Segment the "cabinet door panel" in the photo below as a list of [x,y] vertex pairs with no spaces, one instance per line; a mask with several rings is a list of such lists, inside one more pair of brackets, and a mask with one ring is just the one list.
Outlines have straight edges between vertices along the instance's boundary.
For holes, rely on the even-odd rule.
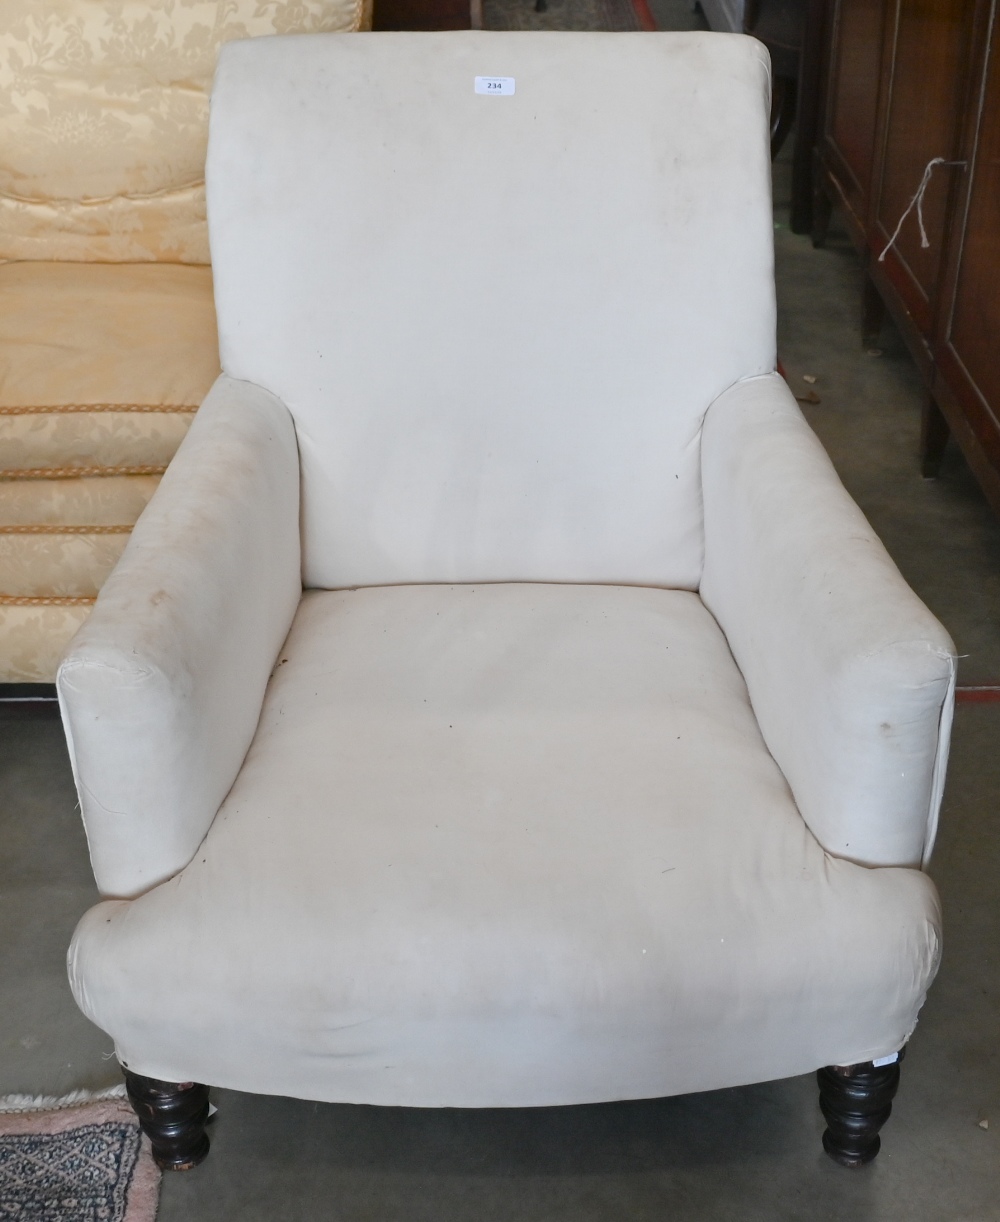
[[827,89],[827,110],[824,134],[828,158],[830,154],[846,205],[854,215],[856,225],[862,228],[866,219],[873,166],[885,0],[839,0],[834,7],[832,18],[832,46]]
[[[976,128],[970,141],[972,163],[967,208],[959,208],[952,243],[954,290],[944,315],[944,350],[939,357],[956,389],[961,386],[963,405],[970,414],[984,413],[983,427],[991,420],[994,433],[1000,413],[1000,22],[995,15],[981,107],[976,107]],[[990,438],[996,459],[1000,462],[1000,437]]]
[[[883,118],[883,154],[872,228],[872,251],[878,256],[915,193],[931,158],[958,159],[960,120],[968,84],[969,39],[974,6],[966,0],[896,0],[889,38],[891,53],[888,99]],[[923,212],[929,247],[922,248],[916,214],[911,212],[886,263],[886,272],[918,329],[930,340],[931,303],[940,272],[947,209],[956,170],[942,165],[934,171],[924,197]]]
[[836,11],[836,56],[831,66],[831,111],[829,121],[829,135],[862,192],[867,192],[870,182],[874,148],[884,0],[841,0]]

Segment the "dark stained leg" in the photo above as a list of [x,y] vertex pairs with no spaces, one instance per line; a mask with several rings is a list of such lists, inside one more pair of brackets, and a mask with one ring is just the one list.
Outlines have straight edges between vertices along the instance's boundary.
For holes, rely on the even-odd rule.
[[156,1164],[163,1170],[188,1170],[202,1162],[209,1152],[209,1140],[204,1130],[209,1112],[209,1087],[196,1083],[171,1083],[145,1077],[125,1070],[126,1088],[130,1102],[138,1117],[143,1131],[149,1136]]
[[946,444],[950,434],[949,425],[933,397],[927,393],[922,410],[920,450],[921,473],[926,478],[934,478],[938,476]]
[[820,1070],[817,1075],[820,1089],[820,1106],[828,1126],[823,1136],[823,1146],[828,1155],[843,1166],[859,1167],[873,1160],[880,1150],[879,1131],[891,1113],[892,1103],[899,1084],[901,1052],[898,1060],[889,1065],[876,1067],[870,1062],[849,1066],[829,1066]]
[[794,145],[791,193],[790,226],[792,232],[800,235],[813,233],[814,178],[812,141],[803,132],[803,122],[801,91],[800,87],[800,99],[797,105],[797,114],[796,135]]
[[777,156],[793,124],[796,112],[797,90],[797,82],[793,77],[777,76],[773,79],[770,124],[770,153],[772,161]]
[[813,214],[812,243],[815,248],[821,248],[825,243],[832,214],[832,202],[828,194],[822,187],[817,185],[814,192],[813,205]]
[[862,341],[865,348],[876,347],[885,318],[885,306],[882,298],[870,276],[866,275],[864,279],[862,302]]
[[813,224],[814,152],[818,143],[820,100],[828,0],[804,0],[805,19],[799,63],[792,180],[790,227],[795,234],[812,233]]

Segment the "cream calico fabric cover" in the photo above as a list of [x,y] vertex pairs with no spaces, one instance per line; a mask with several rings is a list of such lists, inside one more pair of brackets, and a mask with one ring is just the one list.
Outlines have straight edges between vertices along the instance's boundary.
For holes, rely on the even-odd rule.
[[[224,51],[213,108],[208,187],[224,368],[60,668],[59,695],[96,877],[105,900],[81,921],[69,958],[74,995],[136,1072],[169,1079],[369,1103],[488,1106],[571,1103],[718,1087],[891,1053],[908,1037],[938,961],[938,911],[933,885],[915,866],[930,851],[943,777],[954,661],[948,636],[903,582],[833,472],[774,367],[766,65],[756,44],[742,37],[520,34],[257,40]],[[513,96],[476,95],[475,76],[514,76]]]
[[124,548],[131,526],[143,509],[219,370],[211,270],[202,266],[25,262],[0,265],[0,682],[52,681],[60,653],[85,617],[99,589]]
[[208,262],[203,175],[209,88],[219,47],[229,40],[279,33],[357,30],[371,26],[371,0],[0,0],[0,259]]
[[[663,37],[517,32],[267,40],[230,45],[219,58],[207,175],[223,369],[276,393],[294,415],[302,462],[304,583],[324,587],[400,582],[522,580],[605,581],[698,588],[703,561],[698,435],[707,405],[737,379],[775,368],[770,149],[759,119],[768,97],[767,52],[751,39],[713,35]],[[515,78],[514,96],[476,95],[474,78],[485,73]]]
[[702,439],[706,558],[700,593],[722,627],[753,696],[757,720],[811,830],[830,852],[871,865],[917,865],[928,862],[934,841],[948,754],[956,670],[953,642],[911,591],[859,509],[845,496],[827,455],[806,423],[783,379],[775,375],[743,381],[718,398],[707,413]]
[[635,588],[501,583],[306,593],[279,656],[252,747],[206,839],[185,871],[135,901],[102,903],[83,920],[70,957],[71,981],[88,1017],[115,1036],[120,1057],[142,1074],[308,1098],[421,1106],[531,1106],[656,1096],[756,1081],[889,1053],[904,1042],[937,964],[939,915],[932,883],[914,870],[871,870],[827,857],[808,830],[760,735],[745,687],[721,630],[695,593]]

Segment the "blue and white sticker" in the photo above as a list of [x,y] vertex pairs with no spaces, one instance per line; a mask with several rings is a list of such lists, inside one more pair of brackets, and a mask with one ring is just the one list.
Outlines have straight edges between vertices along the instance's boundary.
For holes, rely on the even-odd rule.
[[515,95],[515,78],[507,77],[475,76],[475,93],[484,95],[505,96]]

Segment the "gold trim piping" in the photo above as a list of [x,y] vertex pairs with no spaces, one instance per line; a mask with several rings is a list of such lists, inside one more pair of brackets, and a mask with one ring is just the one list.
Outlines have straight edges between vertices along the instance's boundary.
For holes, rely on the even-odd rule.
[[125,404],[102,403],[98,404],[79,404],[20,406],[0,406],[0,415],[60,414],[98,412],[143,413],[177,413],[194,414],[198,409],[198,405],[182,404]]
[[96,600],[96,596],[90,597],[45,597],[17,596],[0,594],[0,606],[65,606],[92,605]]
[[33,525],[0,525],[0,535],[6,534],[10,535],[19,534],[31,535],[38,534],[67,534],[71,535],[131,533],[134,527],[129,525],[53,525],[47,524]]
[[0,480],[59,478],[73,478],[103,476],[134,475],[162,475],[166,469],[166,464],[156,465],[71,467],[51,468],[12,469],[0,470]]

